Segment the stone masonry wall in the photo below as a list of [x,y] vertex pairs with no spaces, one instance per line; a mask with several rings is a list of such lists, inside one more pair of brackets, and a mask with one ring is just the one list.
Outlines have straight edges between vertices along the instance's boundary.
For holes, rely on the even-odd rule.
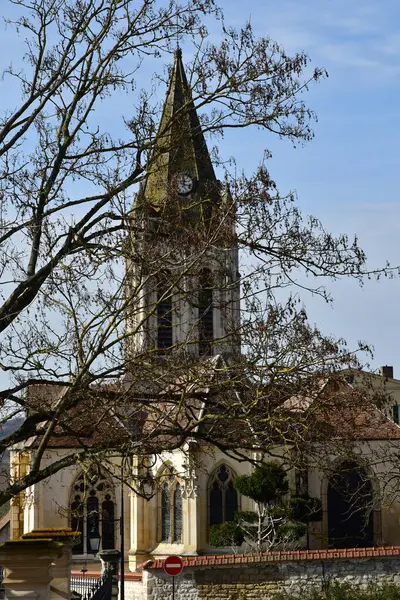
[[143,595],[144,591],[141,576],[140,578],[135,574],[125,573],[125,600],[147,600]]
[[[387,548],[311,551],[272,553],[259,557],[255,555],[202,557],[186,560],[183,572],[175,581],[175,600],[269,600],[281,590],[299,595],[306,585],[319,587],[331,580],[365,586],[372,582],[379,585],[385,582],[392,582],[400,585],[400,547]],[[143,570],[143,600],[172,600],[172,578],[164,573],[161,560],[157,560]]]

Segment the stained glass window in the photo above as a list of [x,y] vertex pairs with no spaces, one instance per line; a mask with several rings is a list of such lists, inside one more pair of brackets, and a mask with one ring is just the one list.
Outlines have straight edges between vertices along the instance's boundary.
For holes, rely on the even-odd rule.
[[174,495],[174,524],[173,526],[174,530],[173,541],[179,543],[182,541],[182,493],[180,484],[178,483],[175,488]]
[[228,466],[223,464],[219,466],[217,470],[212,475],[210,479],[209,492],[209,522],[210,526],[228,521],[233,521],[235,513],[239,508],[237,492],[234,487],[233,482],[234,475],[232,471]]
[[73,548],[73,552],[76,554],[82,554],[83,552],[84,521],[83,520],[83,507],[81,498],[79,495],[75,495],[73,503],[72,501],[70,509],[71,511],[71,530],[82,533],[77,543]]
[[217,482],[213,482],[210,492],[210,525],[220,524],[224,521],[223,514],[223,497],[222,490]]
[[229,475],[230,475],[227,469],[226,465],[221,465],[218,472],[218,478],[223,484],[229,479]]
[[296,494],[299,495],[303,495],[308,494],[308,469],[304,468],[306,469],[296,469],[295,474],[295,482]]
[[238,509],[238,496],[236,491],[234,488],[233,483],[234,482],[230,481],[227,486],[225,492],[225,521],[233,521],[236,513]]
[[79,475],[73,486],[72,500],[70,506],[70,521],[72,530],[81,532],[80,540],[73,548],[73,554],[85,555],[90,553],[90,545],[88,540],[91,535],[100,535],[101,541],[100,549],[111,549],[115,548],[115,508],[113,488],[110,482],[97,471],[93,470]]
[[102,549],[113,549],[115,545],[114,541],[115,539],[115,526],[114,507],[114,503],[111,499],[111,495],[107,494],[102,504]]
[[[99,500],[95,495],[95,491],[91,490],[90,495],[87,500],[87,536],[88,538],[99,535],[100,531],[99,525]],[[87,548],[87,552],[90,552],[89,548]]]
[[172,471],[168,471],[165,477],[161,490],[161,541],[171,543],[182,543],[183,523],[182,496],[182,488],[175,475]]
[[170,541],[171,516],[170,497],[170,493],[169,484],[165,483],[162,489],[161,498],[161,538],[164,543]]

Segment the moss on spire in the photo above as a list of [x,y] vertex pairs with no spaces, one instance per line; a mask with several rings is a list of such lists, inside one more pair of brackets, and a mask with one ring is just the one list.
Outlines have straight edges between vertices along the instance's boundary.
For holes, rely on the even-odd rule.
[[196,198],[209,198],[215,195],[218,185],[208,149],[192,97],[191,89],[187,80],[182,60],[182,52],[179,47],[175,53],[175,58],[157,137],[150,162],[148,175],[142,192],[146,200],[155,210],[159,211],[176,191],[176,175],[183,172],[189,174],[196,182]]

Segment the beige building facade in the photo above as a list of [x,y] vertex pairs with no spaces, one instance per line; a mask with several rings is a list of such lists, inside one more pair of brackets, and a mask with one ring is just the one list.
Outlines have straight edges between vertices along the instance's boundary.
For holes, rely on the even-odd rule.
[[[209,545],[210,525],[232,520],[235,510],[253,510],[253,502],[237,494],[232,482],[237,474],[250,474],[251,464],[227,456],[216,448],[189,442],[184,448],[155,456],[148,473],[158,485],[149,501],[135,492],[135,463],[125,465],[124,478],[120,475],[123,456],[107,456],[107,469],[80,464],[64,469],[28,489],[13,501],[11,508],[11,530],[13,539],[32,530],[50,527],[70,527],[81,532],[81,541],[74,549],[75,568],[91,568],[99,563],[89,544],[93,534],[100,533],[102,549],[120,548],[123,533],[125,566],[134,571],[143,560],[171,555],[193,556],[221,551]],[[239,324],[239,270],[237,246],[233,243],[228,247],[211,249],[193,276],[182,284],[187,291],[197,282],[193,292],[174,297],[162,282],[149,277],[127,318],[126,326],[136,332],[128,352],[135,353],[155,347],[160,351],[171,346],[187,347],[189,351],[214,365],[240,353]],[[350,458],[339,452],[330,451],[325,465],[311,462],[309,467],[298,472],[293,468],[289,473],[291,493],[307,493],[322,501],[323,521],[313,524],[306,544],[311,548],[325,548],[333,545],[334,525],[341,526],[336,505],[340,500],[332,480],[334,468],[347,473],[349,485],[361,480],[372,509],[366,520],[351,518],[344,526],[352,531],[351,541],[358,545],[400,545],[400,503],[396,485],[387,483],[397,466],[396,460],[400,439],[400,428],[390,419],[394,414],[393,408],[377,409],[371,405],[355,417],[352,444],[355,454]],[[228,230],[234,228],[229,219],[229,196],[221,197],[220,190],[190,94],[179,50],[176,56],[161,122],[161,129],[181,109],[183,100],[188,104],[188,121],[179,125],[186,127],[182,151],[177,159],[164,150],[162,164],[157,161],[137,199],[138,205],[150,199],[155,214],[162,209],[170,191],[171,179],[175,182],[178,196],[207,213],[206,200],[226,210]],[[29,462],[35,451],[33,447],[14,448],[11,454],[11,476],[29,468]],[[151,235],[131,240],[145,256],[169,255],[168,241],[155,248]],[[375,376],[374,381],[377,388],[383,387],[392,397],[393,405],[400,406],[400,382],[392,377]],[[43,459],[43,466],[63,457],[71,448],[50,445]],[[134,288],[143,275],[134,261],[126,265]],[[183,251],[172,258],[179,262],[187,260]],[[348,381],[349,391],[356,383],[357,375]],[[150,222],[147,217],[143,221],[144,229]]]

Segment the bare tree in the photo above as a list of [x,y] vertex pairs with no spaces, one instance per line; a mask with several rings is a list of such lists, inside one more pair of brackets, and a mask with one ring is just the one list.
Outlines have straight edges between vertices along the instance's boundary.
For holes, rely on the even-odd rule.
[[[267,38],[256,38],[248,23],[240,31],[228,27],[215,0],[188,0],[182,3],[151,0],[10,0],[7,25],[26,41],[25,63],[4,68],[2,86],[16,80],[20,85],[19,102],[12,100],[0,120],[0,267],[1,271],[0,366],[11,378],[1,391],[3,424],[19,414],[25,418],[18,428],[0,441],[0,453],[11,447],[32,450],[32,461],[0,494],[0,503],[77,460],[104,458],[111,452],[146,454],[181,446],[187,440],[202,439],[246,460],[248,450],[266,452],[281,438],[292,446],[298,434],[278,406],[293,394],[311,394],[318,384],[320,375],[358,361],[342,342],[329,339],[310,325],[295,293],[281,304],[275,291],[295,284],[294,275],[298,270],[315,278],[348,276],[360,279],[369,274],[362,250],[345,236],[333,238],[315,218],[304,219],[292,196],[281,197],[263,162],[251,177],[237,176],[226,169],[225,185],[209,193],[210,209],[159,200],[150,206],[138,186],[159,172],[166,157],[179,150],[188,131],[179,128],[194,106],[204,135],[222,135],[225,129],[262,128],[265,132],[301,143],[311,140],[313,113],[302,100],[303,91],[326,74],[320,69],[309,72],[308,58],[303,52],[289,57],[281,46]],[[218,343],[222,349],[236,344],[227,361],[217,357],[199,362],[190,348],[206,337],[197,329],[181,343],[174,342],[162,361],[150,341],[155,334],[154,316],[162,310],[166,324],[178,301],[195,298],[203,261],[214,260],[214,271],[221,274],[218,285],[230,293],[218,308],[231,314],[242,302],[243,319],[233,318]],[[171,62],[176,40],[191,49],[192,59],[188,65],[190,96],[159,126],[160,107],[150,80],[142,90],[139,82]],[[223,280],[222,273],[235,250],[241,255],[241,279]],[[72,438],[76,441],[70,451],[49,464],[42,461],[48,447],[63,446]],[[205,23],[211,17],[220,28],[220,44],[211,43]],[[123,92],[130,100],[129,113],[124,115],[117,102]],[[223,158],[214,153],[215,164],[223,167]],[[176,198],[173,181],[166,195]],[[319,284],[312,291],[325,295]]]

